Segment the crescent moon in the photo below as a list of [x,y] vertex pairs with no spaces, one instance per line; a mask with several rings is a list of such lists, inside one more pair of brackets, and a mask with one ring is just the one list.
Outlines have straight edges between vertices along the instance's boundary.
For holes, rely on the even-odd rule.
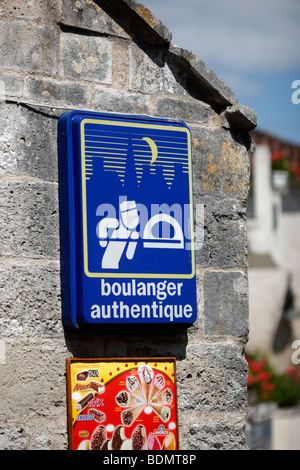
[[149,145],[151,149],[152,154],[152,158],[150,164],[153,164],[156,160],[158,155],[158,151],[157,147],[155,143],[152,139],[147,137],[143,137],[142,140],[145,140]]

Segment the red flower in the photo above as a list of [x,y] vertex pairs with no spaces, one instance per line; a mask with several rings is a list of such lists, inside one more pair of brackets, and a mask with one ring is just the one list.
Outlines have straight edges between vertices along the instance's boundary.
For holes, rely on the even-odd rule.
[[286,370],[286,374],[290,376],[298,376],[298,370],[294,367],[290,366],[292,367],[287,368]]
[[267,360],[263,358],[261,358],[259,362],[261,367],[263,368],[267,366]]
[[262,368],[259,362],[251,361],[251,365],[250,366],[252,370],[255,373],[257,373],[261,372]]
[[258,377],[260,381],[266,381],[270,380],[271,376],[268,372],[264,371],[260,373]]
[[249,374],[247,381],[247,385],[250,386],[257,382],[257,377],[250,375]]
[[272,152],[271,158],[272,160],[272,162],[274,162],[286,157],[286,156],[285,152],[281,151],[282,152]]
[[267,382],[263,382],[261,385],[262,390],[267,391],[273,391],[275,389],[275,385],[272,383]]
[[291,377],[289,378],[294,382],[298,382],[296,381],[300,380],[300,372],[296,367],[290,366],[292,367],[287,368],[285,372],[287,376]]

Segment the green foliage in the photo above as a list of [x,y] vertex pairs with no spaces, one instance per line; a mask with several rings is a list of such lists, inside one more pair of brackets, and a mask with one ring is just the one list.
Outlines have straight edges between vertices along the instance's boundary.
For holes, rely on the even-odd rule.
[[299,402],[299,392],[295,386],[293,382],[289,376],[285,374],[282,374],[274,377],[274,383],[275,387],[271,394],[270,399],[278,404],[279,407],[288,407],[297,405]]

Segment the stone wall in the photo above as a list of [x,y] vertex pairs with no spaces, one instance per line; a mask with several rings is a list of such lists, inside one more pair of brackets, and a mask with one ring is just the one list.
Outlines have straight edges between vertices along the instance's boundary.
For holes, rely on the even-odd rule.
[[[249,153],[252,147],[248,132],[255,127],[255,112],[240,105],[233,92],[199,59],[191,53],[173,45],[170,31],[142,5],[133,1],[97,0],[2,0],[0,12],[0,47],[1,90],[6,92],[0,99],[0,173],[1,183],[0,210],[2,222],[0,229],[0,284],[1,288],[0,345],[1,396],[0,449],[30,449],[63,450],[68,448],[67,425],[65,359],[71,357],[176,356],[181,449],[246,449],[244,429],[248,407],[246,390],[247,366],[243,355],[248,333],[248,308],[246,206],[249,177]],[[184,120],[192,131],[194,192],[195,206],[204,204],[204,244],[197,251],[198,320],[191,327],[136,327],[131,330],[117,327],[91,332],[71,332],[63,328],[61,317],[59,217],[58,202],[57,118],[68,109],[80,109],[105,112],[140,114]]]

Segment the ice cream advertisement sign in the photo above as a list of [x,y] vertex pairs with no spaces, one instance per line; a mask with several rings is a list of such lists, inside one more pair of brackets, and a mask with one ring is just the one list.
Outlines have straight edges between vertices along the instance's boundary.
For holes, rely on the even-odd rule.
[[178,450],[178,445],[177,399],[176,384],[176,367],[174,358],[124,359],[76,359],[72,358],[67,360],[68,408],[69,448],[73,450],[134,450]]
[[59,165],[63,296],[67,305],[63,314],[64,323],[69,326],[78,326],[111,323],[193,323],[197,317],[193,219],[191,142],[190,132],[185,123],[151,118],[91,113],[72,112],[63,114],[59,120]]

